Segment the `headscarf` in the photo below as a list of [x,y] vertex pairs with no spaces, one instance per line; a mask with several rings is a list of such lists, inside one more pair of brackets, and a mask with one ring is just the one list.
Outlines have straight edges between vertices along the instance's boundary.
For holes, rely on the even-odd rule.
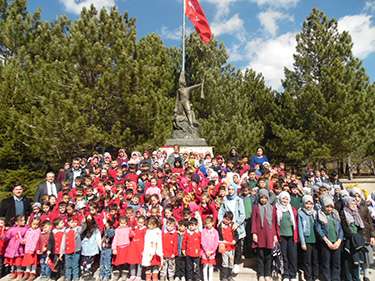
[[[322,208],[318,213],[318,219],[321,223],[325,225],[328,224],[328,220],[327,215],[325,211],[325,208],[328,206],[334,206],[334,202],[331,196],[327,195],[322,198],[321,199]],[[336,209],[334,209],[332,213],[332,216],[338,221],[340,221],[340,217]]]
[[310,195],[304,195],[302,198],[303,207],[303,211],[308,215],[314,215],[316,213],[314,209],[313,208],[310,210],[306,209],[305,206],[306,202],[312,202],[314,205],[314,201],[312,196]]
[[269,193],[267,189],[260,189],[258,194],[259,198],[263,197],[267,197],[268,200],[266,204],[262,205],[263,204],[259,204],[261,224],[262,229],[264,225],[264,217],[266,216],[267,221],[270,227],[272,224],[272,213],[273,209],[270,203],[269,202]]
[[[276,204],[277,218],[278,225],[280,225],[283,213],[285,212],[289,212],[293,225],[294,230],[296,225],[296,224],[292,207],[290,203],[290,196],[288,192],[284,191],[283,191],[278,195],[278,199]],[[287,205],[283,205],[281,202],[282,197],[283,198],[288,198],[288,203]]]
[[345,206],[343,211],[344,211],[345,218],[348,225],[353,224],[355,224],[357,227],[364,228],[364,224],[362,219],[359,213],[357,208],[354,210],[353,210],[349,207],[351,203],[356,203],[355,198],[351,197],[347,197],[345,200]]

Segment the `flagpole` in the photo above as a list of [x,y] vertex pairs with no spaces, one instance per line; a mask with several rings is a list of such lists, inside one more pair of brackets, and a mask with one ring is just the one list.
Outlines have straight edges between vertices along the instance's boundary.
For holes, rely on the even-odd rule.
[[183,2],[183,16],[182,33],[182,72],[185,72],[185,62],[186,50],[185,46],[186,30],[186,0],[182,0]]

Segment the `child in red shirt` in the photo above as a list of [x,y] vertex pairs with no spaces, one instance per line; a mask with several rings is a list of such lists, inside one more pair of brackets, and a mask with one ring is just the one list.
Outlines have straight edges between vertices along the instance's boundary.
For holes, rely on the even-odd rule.
[[4,267],[3,269],[4,263],[4,257],[6,245],[5,236],[6,234],[5,219],[6,218],[0,217],[0,278],[4,276]]
[[232,229],[233,223],[233,217],[234,217],[232,212],[229,211],[224,214],[223,219],[218,229],[219,233],[219,251],[222,255],[222,272],[223,280],[228,280],[232,278],[232,271],[234,264],[234,256],[236,245],[235,231]]
[[198,228],[198,221],[196,218],[192,218],[189,222],[188,230],[186,232],[183,241],[182,250],[183,248],[183,253],[186,257],[186,280],[189,281],[196,280],[200,280],[200,262],[201,240],[201,234]]
[[173,280],[175,273],[175,258],[178,254],[178,234],[176,230],[176,222],[174,218],[168,218],[165,225],[162,236],[163,254],[163,264],[160,273],[161,280]]

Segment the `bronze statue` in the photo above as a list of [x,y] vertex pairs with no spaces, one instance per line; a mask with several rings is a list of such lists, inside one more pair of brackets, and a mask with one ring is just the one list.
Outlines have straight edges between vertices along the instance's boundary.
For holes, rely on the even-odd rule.
[[184,72],[181,72],[179,80],[179,87],[177,91],[176,102],[174,113],[174,130],[173,134],[174,138],[194,138],[198,137],[198,130],[199,124],[195,117],[195,116],[190,99],[191,92],[196,89],[201,87],[201,98],[204,98],[203,87],[203,82],[192,86],[187,87],[187,85]]

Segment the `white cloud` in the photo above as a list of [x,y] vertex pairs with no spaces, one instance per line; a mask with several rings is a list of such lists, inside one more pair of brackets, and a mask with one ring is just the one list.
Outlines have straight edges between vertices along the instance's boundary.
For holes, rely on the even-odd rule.
[[[182,36],[182,26],[180,26],[174,29],[171,29],[165,26],[162,26],[160,34],[161,38],[166,39],[177,41],[181,40]],[[188,35],[192,33],[193,31],[190,27],[186,27],[186,35]]]
[[262,6],[281,7],[285,7],[283,8],[291,7],[295,6],[299,1],[300,0],[251,0],[251,1],[256,3],[258,6]]
[[81,10],[85,7],[87,8],[93,5],[99,10],[103,8],[109,8],[115,6],[115,0],[59,0],[64,6],[67,11],[71,13],[78,14],[80,14]]
[[207,2],[211,4],[216,6],[216,8],[215,21],[223,17],[228,15],[230,12],[230,8],[231,4],[232,4],[239,1],[240,0],[205,0],[205,2]]
[[236,33],[237,36],[241,34],[244,30],[244,21],[240,18],[239,14],[236,14],[230,18],[226,20],[221,20],[217,22],[213,22],[212,25],[212,30],[215,36],[219,36],[225,34],[232,34]]
[[338,30],[341,32],[348,31],[352,38],[353,44],[353,54],[358,57],[362,59],[366,58],[371,53],[375,52],[375,26],[370,15],[362,14],[358,14],[360,15],[346,16],[338,20]]
[[277,35],[278,28],[278,24],[277,26],[278,21],[285,19],[289,19],[287,20],[293,21],[293,17],[287,14],[274,10],[270,9],[265,11],[258,14],[258,18],[261,24],[265,30],[273,36]]
[[375,0],[369,0],[367,1],[366,1],[365,5],[364,10],[370,12],[375,12]]
[[289,32],[275,38],[265,39],[258,38],[253,40],[248,43],[246,49],[250,62],[248,66],[258,72],[262,73],[265,79],[267,84],[275,89],[279,89],[281,86],[281,81],[284,77],[284,67],[292,68],[294,62],[293,55],[297,44],[295,39],[296,33]]

